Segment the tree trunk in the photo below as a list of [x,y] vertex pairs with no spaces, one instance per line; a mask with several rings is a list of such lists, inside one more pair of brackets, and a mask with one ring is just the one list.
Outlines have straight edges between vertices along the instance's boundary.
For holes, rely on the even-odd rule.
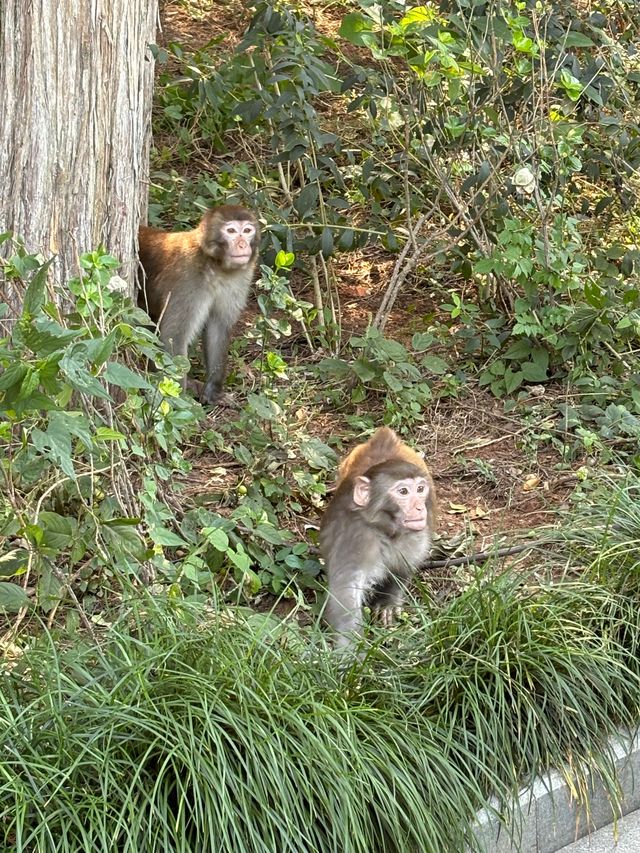
[[[51,269],[54,282],[61,284],[79,273],[79,255],[102,244],[123,263],[120,272],[133,291],[138,223],[146,212],[154,62],[147,45],[154,40],[158,0],[0,0],[0,232],[9,231],[24,239],[27,251],[56,256]],[[0,298],[9,303],[11,317],[19,311],[22,295],[12,284],[0,282]]]

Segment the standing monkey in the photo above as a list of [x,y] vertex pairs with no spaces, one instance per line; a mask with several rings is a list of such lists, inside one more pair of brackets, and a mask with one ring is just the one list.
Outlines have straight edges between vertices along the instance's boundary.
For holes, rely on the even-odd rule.
[[206,382],[202,395],[203,402],[213,404],[221,394],[231,333],[233,327],[244,309],[256,267],[260,236],[259,223],[252,212],[240,206],[224,205],[207,210],[197,228],[186,232],[167,232],[143,225],[139,231],[139,255],[142,268],[138,304],[147,311],[158,326],[163,345],[175,355],[188,356],[188,347],[201,333],[206,367]]
[[380,613],[383,623],[389,626],[404,601],[404,588],[416,569],[429,556],[435,520],[435,490],[428,468],[420,456],[400,440],[393,430],[383,426],[365,443],[355,448],[342,462],[339,468],[337,489],[322,519],[320,530],[320,549],[326,565],[329,593],[324,617],[337,633],[337,645],[349,646],[362,631],[362,607],[367,604]]

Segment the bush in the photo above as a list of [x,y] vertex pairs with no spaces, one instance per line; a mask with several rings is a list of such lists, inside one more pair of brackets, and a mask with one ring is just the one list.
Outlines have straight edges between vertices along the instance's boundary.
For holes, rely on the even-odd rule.
[[[3,270],[17,285],[26,282],[23,309],[8,338],[0,340],[0,456],[5,486],[0,497],[0,577],[0,610],[15,612],[34,603],[52,617],[61,601],[70,596],[90,612],[102,607],[110,589],[137,579],[148,580],[161,565],[162,548],[181,542],[165,525],[172,513],[164,499],[163,485],[174,475],[188,470],[179,445],[196,425],[200,408],[180,394],[179,372],[153,333],[144,327],[148,317],[123,297],[114,269],[118,262],[102,250],[81,257],[83,276],[67,283],[76,300],[74,309],[65,315],[47,295],[46,284],[47,264],[19,247]],[[141,367],[151,358],[162,370],[148,375]],[[24,591],[27,584],[36,588],[32,598]]]

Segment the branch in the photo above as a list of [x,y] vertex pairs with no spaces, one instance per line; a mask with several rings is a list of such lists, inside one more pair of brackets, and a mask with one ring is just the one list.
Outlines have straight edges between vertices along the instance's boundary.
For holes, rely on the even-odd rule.
[[530,550],[536,547],[549,544],[549,540],[536,540],[529,543],[497,549],[490,549],[463,556],[436,560],[428,560],[419,568],[424,569],[444,568],[452,566],[456,566],[482,563],[493,557],[504,557]]

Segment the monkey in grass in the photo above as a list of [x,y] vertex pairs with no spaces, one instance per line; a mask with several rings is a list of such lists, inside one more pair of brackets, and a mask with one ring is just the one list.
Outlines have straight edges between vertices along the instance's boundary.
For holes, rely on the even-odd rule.
[[384,625],[389,626],[402,607],[405,587],[417,568],[430,554],[436,514],[435,488],[428,467],[417,453],[402,442],[393,430],[383,426],[365,443],[352,450],[339,466],[337,489],[321,521],[320,546],[328,577],[328,598],[324,616],[336,635],[336,644],[343,647],[352,645],[362,632],[363,606],[368,605],[379,614]]
[[203,403],[214,404],[221,396],[232,329],[244,309],[256,269],[260,237],[259,223],[253,212],[236,205],[222,205],[208,210],[196,228],[186,232],[167,232],[147,225],[139,229],[139,256],[142,270],[138,304],[145,309],[157,326],[164,345],[174,355],[187,356],[190,344],[201,334],[206,370],[206,381],[201,395]]

